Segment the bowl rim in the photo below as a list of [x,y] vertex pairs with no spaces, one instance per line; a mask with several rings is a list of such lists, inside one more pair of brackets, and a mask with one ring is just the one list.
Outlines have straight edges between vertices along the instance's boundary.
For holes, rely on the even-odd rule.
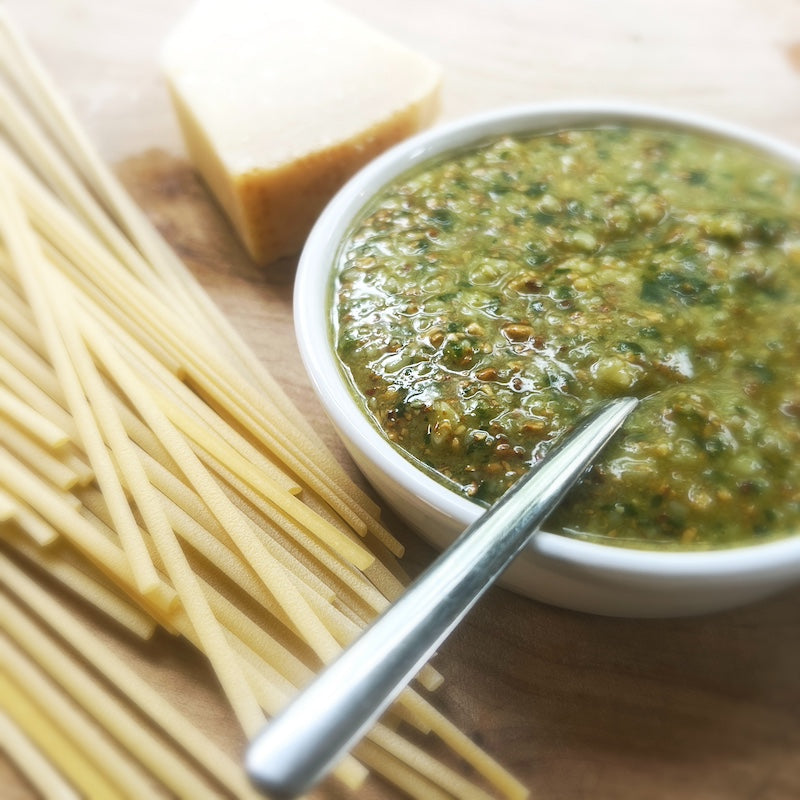
[[[485,509],[427,476],[383,438],[356,403],[336,360],[331,340],[328,300],[333,267],[340,242],[354,218],[381,187],[409,169],[430,158],[505,133],[543,133],[580,125],[624,123],[672,128],[708,135],[751,147],[800,168],[800,148],[745,126],[693,112],[623,101],[577,100],[558,102],[517,105],[485,111],[437,125],[394,146],[363,167],[337,193],[327,205],[309,234],[299,260],[294,285],[293,311],[298,348],[309,379],[322,404],[349,450],[356,449],[368,464],[431,507],[466,526],[478,518]],[[704,576],[715,579],[773,574],[777,577],[796,574],[800,559],[800,533],[774,540],[714,550],[692,551],[661,551],[609,545],[571,538],[544,530],[535,537],[535,553],[568,565],[597,567],[608,575],[671,580]]]

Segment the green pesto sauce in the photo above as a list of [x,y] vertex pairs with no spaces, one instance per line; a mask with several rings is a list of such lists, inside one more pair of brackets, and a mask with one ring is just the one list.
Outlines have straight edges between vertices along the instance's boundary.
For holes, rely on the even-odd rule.
[[547,452],[550,445],[601,399],[632,394],[644,399],[620,436],[547,525],[551,530],[642,545],[718,546],[800,531],[800,176],[745,149],[673,131],[601,127],[530,138],[506,137],[422,167],[390,184],[360,217],[341,251],[333,294],[335,340],[339,359],[366,411],[388,440],[441,481],[478,502],[491,503]]

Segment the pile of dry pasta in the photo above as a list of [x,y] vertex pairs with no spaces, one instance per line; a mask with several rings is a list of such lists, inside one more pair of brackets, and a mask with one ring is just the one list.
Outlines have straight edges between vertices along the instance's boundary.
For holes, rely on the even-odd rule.
[[[186,798],[255,797],[241,768],[117,655],[37,578],[42,572],[144,640],[159,626],[185,638],[205,654],[245,735],[252,736],[320,666],[334,657],[402,589],[398,543],[378,521],[375,505],[354,486],[97,156],[30,49],[0,8],[0,547],[0,746],[44,797],[136,798],[170,796]],[[436,687],[441,677],[427,666],[386,717],[335,773],[347,787],[358,788],[370,768],[411,796],[422,798],[524,797],[525,789],[419,694]],[[402,732],[405,725],[439,737],[475,770],[476,782],[430,756]]]

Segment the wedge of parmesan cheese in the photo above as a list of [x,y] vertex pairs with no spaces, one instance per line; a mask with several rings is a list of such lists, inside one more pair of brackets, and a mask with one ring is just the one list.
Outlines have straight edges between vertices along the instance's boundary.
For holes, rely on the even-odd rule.
[[438,110],[441,69],[434,63],[323,0],[293,0],[283,3],[260,0],[198,0],[165,42],[161,62],[190,158],[228,216],[254,261],[264,264],[298,251],[321,209],[347,178],[380,152],[430,123]]

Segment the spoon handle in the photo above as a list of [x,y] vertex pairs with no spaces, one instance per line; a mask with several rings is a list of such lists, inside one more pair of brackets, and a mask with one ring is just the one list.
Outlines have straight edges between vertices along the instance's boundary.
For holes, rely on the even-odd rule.
[[637,405],[636,399],[625,398],[610,402],[580,422],[574,431],[460,536],[401,597],[255,737],[248,750],[245,766],[255,785],[277,797],[294,797],[311,789],[364,734],[524,546]]

